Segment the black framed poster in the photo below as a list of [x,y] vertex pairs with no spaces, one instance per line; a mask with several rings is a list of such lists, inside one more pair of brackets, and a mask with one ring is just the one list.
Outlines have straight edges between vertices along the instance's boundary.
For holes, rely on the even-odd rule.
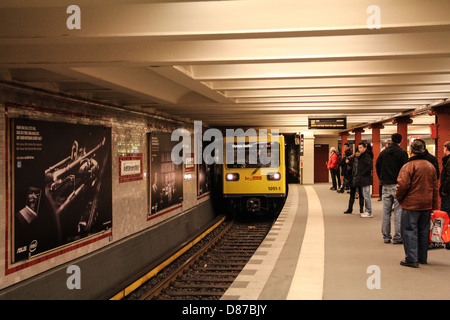
[[171,156],[172,149],[180,142],[171,140],[171,133],[149,133],[150,156],[148,158],[150,162],[149,197],[149,206],[148,219],[161,215],[181,206],[183,199],[183,168],[182,164],[176,164],[172,161]]
[[111,128],[102,126],[75,124],[23,119],[11,119],[11,181],[12,191],[11,200],[12,220],[12,262],[28,259],[35,255],[69,244],[110,229],[112,225],[111,133]]

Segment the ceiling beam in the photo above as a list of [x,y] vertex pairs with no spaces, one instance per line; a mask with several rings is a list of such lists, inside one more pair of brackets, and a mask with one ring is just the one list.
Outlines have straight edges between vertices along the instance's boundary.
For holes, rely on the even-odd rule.
[[151,101],[158,103],[177,103],[185,96],[189,95],[190,90],[160,75],[156,74],[150,70],[142,68],[108,67],[98,67],[96,68],[70,68],[74,71],[90,77],[93,82],[99,81],[120,89],[131,92],[139,97],[145,97]]
[[[245,1],[211,1],[170,3],[106,4],[80,6],[82,18],[80,30],[68,30],[66,24],[68,16],[64,7],[54,5],[46,7],[4,7],[0,12],[0,38],[48,38],[71,37],[107,37],[128,36],[132,37],[149,36],[157,38],[199,38],[204,39],[258,37],[300,36],[304,33],[310,36],[315,34],[324,35],[339,34],[372,33],[366,22],[369,17],[367,9],[374,2],[370,0],[353,1],[349,0],[317,0],[313,2],[294,0],[249,0]],[[382,15],[382,24],[380,32],[411,30],[421,26],[435,29],[447,25],[450,3],[445,0],[431,0],[427,1],[415,0],[376,0]],[[274,17],[283,17],[283,19],[274,19]]]
[[383,76],[361,77],[332,78],[294,79],[271,79],[251,80],[221,81],[210,81],[205,83],[213,89],[224,91],[242,90],[277,89],[292,89],[299,88],[303,89],[316,88],[347,88],[370,87],[382,87],[402,84],[403,85],[446,85],[450,84],[450,73],[446,74],[432,74],[410,75]]
[[399,85],[387,87],[374,87],[352,88],[319,88],[297,89],[247,90],[243,90],[225,91],[225,96],[228,98],[245,98],[262,97],[260,98],[269,97],[292,97],[315,96],[328,96],[351,95],[357,96],[362,95],[374,95],[397,94],[408,94],[412,93],[416,94],[423,93],[450,93],[450,84],[448,85],[423,85],[411,86]]
[[331,95],[327,96],[323,95],[313,95],[315,94],[301,96],[289,97],[280,97],[248,98],[239,98],[235,99],[237,103],[243,104],[248,103],[257,103],[261,104],[268,103],[279,103],[286,102],[284,103],[309,102],[367,102],[371,101],[372,102],[389,101],[394,104],[397,101],[409,101],[413,103],[416,100],[427,100],[430,102],[443,99],[449,96],[448,92],[444,93],[419,93],[403,94],[357,95],[356,96],[350,95]]
[[421,73],[446,74],[450,73],[450,57],[429,59],[427,58],[394,60],[342,61],[334,61],[283,63],[247,64],[219,65],[210,65],[206,66],[202,65],[192,66],[192,73],[194,78],[200,81],[227,80],[275,79],[304,78],[348,77],[352,77],[399,75],[420,75]]
[[195,80],[185,72],[181,69],[172,67],[153,67],[149,69],[158,74],[163,76],[168,79],[179,84],[208,98],[219,103],[228,103],[233,102],[226,97],[222,94],[212,89],[201,82]]
[[208,64],[295,62],[322,61],[333,61],[412,58],[425,56],[429,57],[450,56],[450,25],[447,30],[442,30],[429,32],[359,35],[289,38],[257,39],[195,40],[155,40],[148,37],[87,38],[61,37],[56,43],[43,41],[35,43],[21,43],[22,38],[10,40],[10,44],[0,40],[0,65],[29,65],[66,64],[81,66],[88,66],[97,64],[142,66],[155,65],[161,66],[182,65],[203,65]]

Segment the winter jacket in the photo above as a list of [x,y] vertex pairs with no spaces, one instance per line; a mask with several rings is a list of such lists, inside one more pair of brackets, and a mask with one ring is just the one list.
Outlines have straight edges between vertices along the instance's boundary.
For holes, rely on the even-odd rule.
[[450,195],[450,163],[449,158],[450,160],[450,155],[448,155],[442,158],[442,168],[440,184],[439,192],[441,196],[446,196]]
[[368,186],[373,184],[373,173],[372,175],[373,167],[373,153],[367,150],[366,151],[362,153],[359,157],[358,161],[357,170],[354,180],[354,185],[364,186]]
[[350,162],[351,166],[351,178],[350,183],[351,181],[351,187],[355,187],[358,186],[357,175],[358,177],[358,168],[359,156],[353,155],[352,154]]
[[396,197],[399,202],[401,208],[407,210],[438,210],[438,187],[436,171],[433,165],[422,156],[414,156],[403,166],[399,173],[397,181]]
[[343,156],[339,161],[338,168],[339,166],[340,170],[341,176],[345,176],[346,165],[345,161],[347,157],[345,156]]
[[[354,160],[354,156],[347,156],[342,158],[342,166],[341,174],[344,178],[346,180],[351,183],[352,181],[352,165]],[[346,163],[346,160],[350,161],[348,162],[350,163]]]
[[425,149],[424,158],[428,161],[435,167],[437,175],[437,179],[439,180],[440,176],[439,168],[439,164],[437,158],[433,155],[429,153],[427,149]]
[[330,157],[330,158],[328,162],[327,167],[328,170],[332,169],[337,170],[338,168],[339,161],[339,157],[338,157],[337,153],[333,153]]
[[380,182],[384,185],[397,184],[397,179],[399,172],[402,167],[408,160],[408,155],[406,151],[401,148],[398,144],[392,142],[385,150],[381,152],[376,162],[376,171]]

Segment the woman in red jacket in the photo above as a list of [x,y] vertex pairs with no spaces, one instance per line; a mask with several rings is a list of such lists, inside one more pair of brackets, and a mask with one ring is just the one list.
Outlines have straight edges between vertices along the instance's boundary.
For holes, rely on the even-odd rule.
[[331,155],[327,164],[327,169],[330,171],[332,179],[333,186],[329,189],[332,190],[336,190],[340,188],[341,184],[338,167],[339,161],[339,157],[335,148],[331,146],[330,151]]

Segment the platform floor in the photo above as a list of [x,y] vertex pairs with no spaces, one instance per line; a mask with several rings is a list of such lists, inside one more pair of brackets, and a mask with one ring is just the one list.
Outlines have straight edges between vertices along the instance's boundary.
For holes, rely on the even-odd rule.
[[295,300],[312,299],[319,300],[350,299],[354,300],[397,299],[401,300],[418,299],[448,299],[450,295],[450,250],[442,249],[428,250],[428,264],[415,268],[404,267],[399,264],[404,257],[403,245],[385,244],[381,234],[382,202],[372,198],[373,218],[361,218],[359,214],[359,206],[355,201],[354,214],[342,214],[347,208],[349,194],[330,191],[330,184],[301,185],[291,184],[288,199],[279,217],[263,243],[221,299],[226,300]]

